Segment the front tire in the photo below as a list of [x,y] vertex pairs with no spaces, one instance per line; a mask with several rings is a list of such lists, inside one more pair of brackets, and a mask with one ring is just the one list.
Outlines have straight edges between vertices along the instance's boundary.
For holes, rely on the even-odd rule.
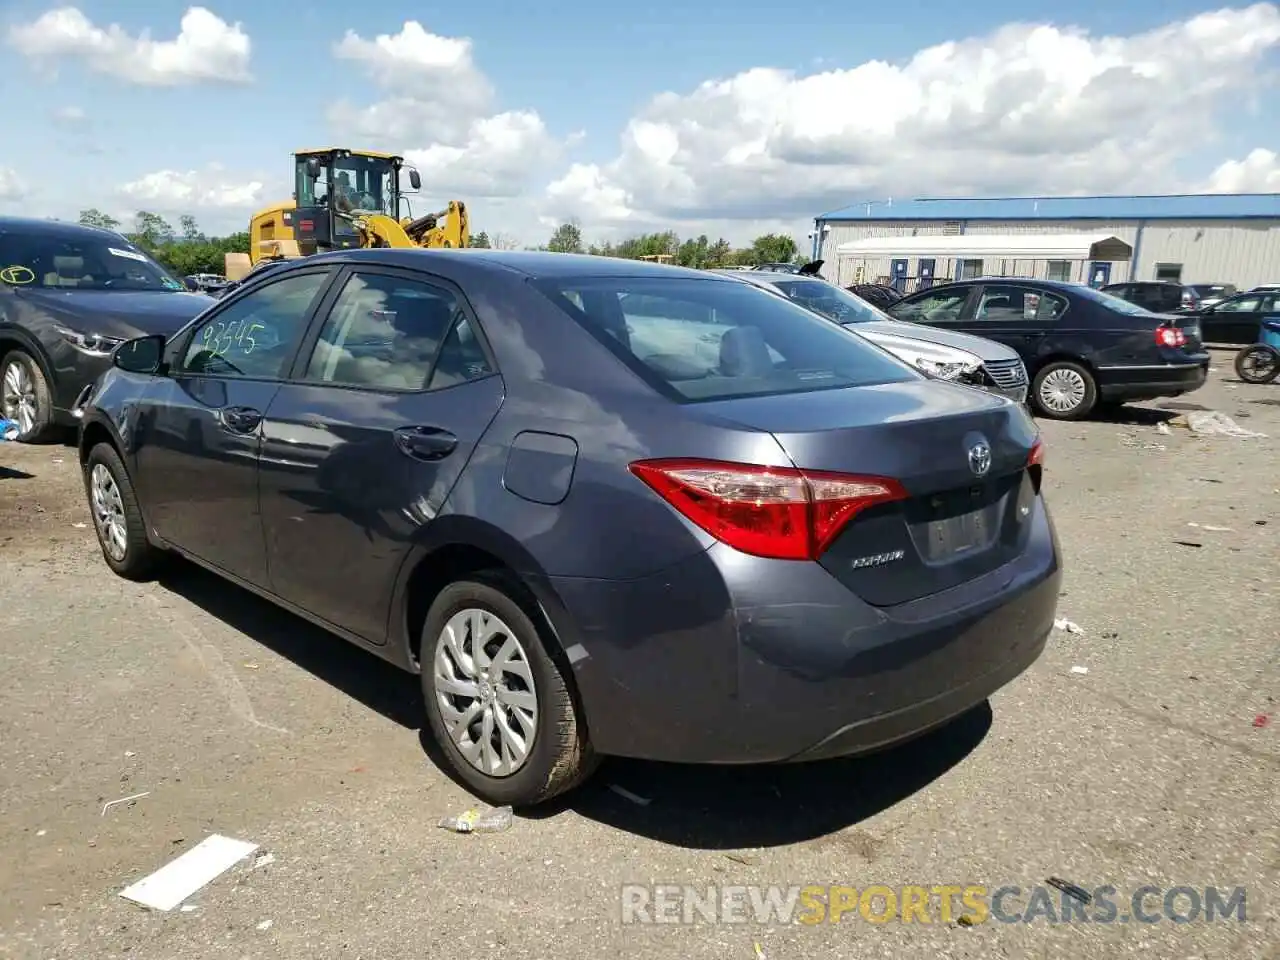
[[1032,400],[1036,410],[1045,417],[1058,420],[1079,420],[1089,416],[1098,402],[1097,384],[1091,372],[1082,365],[1068,361],[1052,361],[1038,371],[1032,382]]
[[536,626],[506,585],[496,578],[492,583],[472,580],[454,582],[439,592],[424,621],[421,648],[421,675],[428,724],[455,775],[476,795],[494,805],[528,806],[544,802],[575,787],[594,770],[595,759],[564,676],[549,655]]
[[138,581],[150,579],[156,567],[161,553],[148,539],[143,518],[127,471],[115,449],[109,443],[103,442],[92,447],[84,467],[85,484],[95,528],[105,561],[115,573],[127,579]]
[[33,357],[23,350],[15,348],[6,353],[0,363],[0,412],[6,418],[19,424],[18,442],[33,444],[45,443],[55,439],[61,431],[55,424],[51,393],[41,367]]

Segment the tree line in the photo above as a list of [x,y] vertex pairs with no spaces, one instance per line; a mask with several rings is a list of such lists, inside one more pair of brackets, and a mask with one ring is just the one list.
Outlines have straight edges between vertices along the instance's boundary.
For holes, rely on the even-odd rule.
[[189,215],[182,215],[176,228],[160,215],[146,211],[137,211],[131,229],[122,231],[120,221],[95,208],[80,211],[79,220],[81,224],[120,232],[136,246],[146,251],[157,261],[180,277],[200,273],[223,274],[226,253],[249,253],[249,235],[246,230],[221,237],[211,237],[201,231],[195,218]]
[[[747,247],[735,248],[723,237],[712,242],[706,234],[682,240],[672,231],[645,234],[612,243],[585,244],[580,225],[575,220],[557,226],[546,244],[531,249],[622,258],[669,257],[674,264],[699,269],[756,265],[768,262],[804,262],[793,238],[773,232],[759,236]],[[122,222],[95,208],[80,211],[79,223],[119,232],[180,277],[200,273],[223,274],[226,253],[249,253],[249,232],[241,231],[222,237],[205,235],[192,215],[182,215],[176,227],[159,214],[147,211],[137,211],[130,229],[121,230]],[[470,237],[471,248],[514,249],[519,245],[507,234],[479,231]]]
[[770,233],[756,237],[748,247],[735,248],[722,237],[712,242],[706,234],[682,240],[672,231],[644,234],[614,243],[585,244],[580,224],[570,221],[556,227],[547,243],[535,249],[567,253],[585,253],[593,255],[631,259],[670,257],[672,262],[685,267],[704,269],[740,266],[750,267],[765,263],[805,263],[794,239],[786,235]]

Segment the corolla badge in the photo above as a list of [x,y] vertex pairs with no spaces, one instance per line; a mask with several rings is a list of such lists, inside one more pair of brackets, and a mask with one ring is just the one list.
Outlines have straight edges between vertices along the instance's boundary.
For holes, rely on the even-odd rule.
[[977,477],[983,477],[989,472],[992,462],[991,448],[985,441],[978,441],[969,448],[968,455],[968,460],[971,471]]

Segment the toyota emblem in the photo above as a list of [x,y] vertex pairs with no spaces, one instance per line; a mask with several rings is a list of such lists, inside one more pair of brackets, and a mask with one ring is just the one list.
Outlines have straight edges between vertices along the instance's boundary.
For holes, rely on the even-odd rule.
[[972,472],[976,477],[983,477],[990,471],[992,461],[991,450],[986,442],[979,441],[970,447],[968,454],[969,465]]

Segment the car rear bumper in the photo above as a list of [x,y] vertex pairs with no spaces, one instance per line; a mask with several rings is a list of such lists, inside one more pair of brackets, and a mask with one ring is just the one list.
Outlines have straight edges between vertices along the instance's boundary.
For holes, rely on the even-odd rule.
[[556,578],[551,581],[577,642],[569,654],[590,737],[600,753],[676,762],[733,763],[800,761],[869,751],[913,737],[969,710],[1028,667],[1042,652],[1055,615],[1061,572],[1058,543],[1043,501],[1039,499],[1028,549],[1017,560],[958,587],[890,608],[866,605],[815,563],[762,560],[719,545],[658,575],[627,582]]
[[1161,364],[1116,366],[1099,368],[1099,388],[1102,395],[1109,399],[1138,399],[1177,395],[1199,389],[1206,382],[1210,360],[1208,353],[1193,354],[1182,362]]

